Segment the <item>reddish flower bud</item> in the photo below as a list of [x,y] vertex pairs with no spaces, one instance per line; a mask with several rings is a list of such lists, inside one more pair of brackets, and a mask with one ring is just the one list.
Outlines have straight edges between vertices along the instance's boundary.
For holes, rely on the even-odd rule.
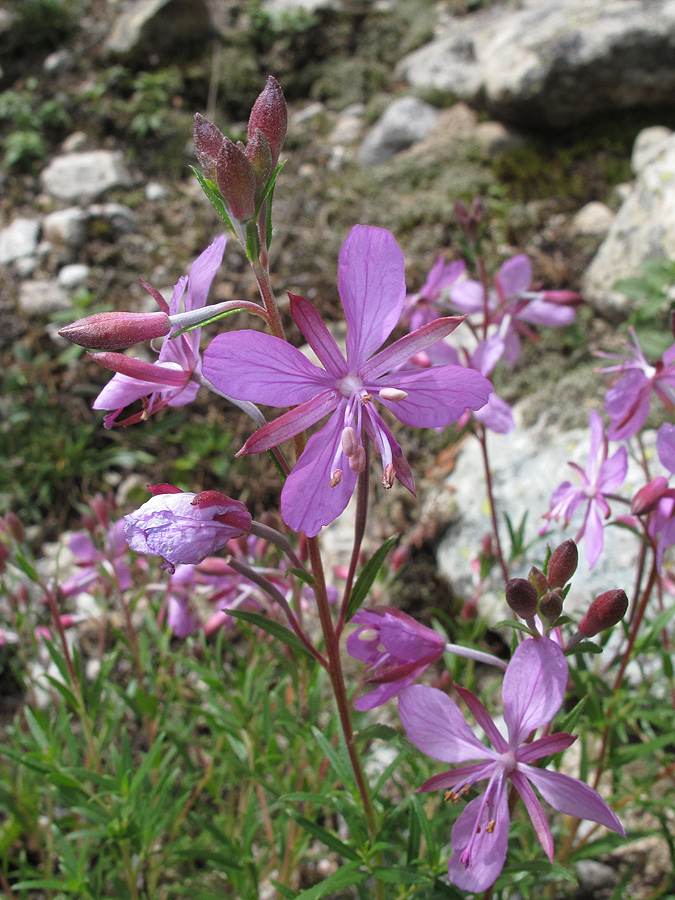
[[593,600],[587,612],[580,622],[578,628],[580,633],[586,638],[590,638],[618,623],[624,616],[628,608],[628,599],[624,590],[614,589],[601,594]]
[[167,335],[171,329],[169,317],[165,312],[145,313],[117,312],[111,311],[86,317],[66,326],[59,331],[59,335],[74,343],[89,349],[110,351],[127,348],[143,341]]
[[570,539],[564,542],[553,551],[549,560],[547,572],[548,583],[550,588],[564,587],[574,574],[577,568],[578,562],[578,551],[576,543]]
[[221,147],[217,161],[216,180],[233,218],[241,222],[248,221],[254,214],[255,210],[256,180],[253,168],[242,149],[233,143],[229,138],[225,138]]
[[547,591],[549,587],[547,578],[541,570],[537,566],[532,566],[528,575],[528,579],[538,592],[538,596],[542,596]]
[[554,623],[561,615],[563,607],[563,598],[561,594],[557,589],[546,593],[540,601],[539,610],[540,615],[550,623]]
[[265,88],[258,97],[251,111],[248,124],[248,134],[249,140],[253,139],[257,128],[263,133],[269,144],[272,157],[272,169],[276,166],[286,133],[287,127],[287,109],[283,91],[274,77],[269,76]]
[[530,618],[537,612],[538,598],[538,594],[537,590],[531,582],[522,578],[513,578],[508,581],[505,591],[507,604],[517,615],[524,619]]
[[15,540],[21,544],[24,540],[25,536],[23,527],[19,519],[13,511],[9,510],[5,513],[4,521],[8,531]]
[[566,290],[546,290],[541,292],[541,296],[545,301],[559,305],[576,306],[583,304],[585,302],[583,296],[577,292]]
[[461,227],[465,229],[468,228],[471,223],[471,215],[465,204],[458,200],[454,200],[454,215]]
[[217,160],[224,140],[224,136],[217,127],[197,112],[194,118],[194,141],[196,154],[208,177],[212,179],[215,177]]
[[250,139],[245,149],[245,154],[251,164],[259,187],[261,188],[266,184],[273,172],[272,155],[271,149],[268,140],[259,128],[256,128],[254,134]]
[[642,515],[651,512],[658,504],[665,494],[668,489],[668,481],[664,476],[659,476],[638,490],[631,503],[631,513],[635,515]]
[[0,541],[0,575],[4,572],[6,560],[9,558],[10,553],[8,548]]

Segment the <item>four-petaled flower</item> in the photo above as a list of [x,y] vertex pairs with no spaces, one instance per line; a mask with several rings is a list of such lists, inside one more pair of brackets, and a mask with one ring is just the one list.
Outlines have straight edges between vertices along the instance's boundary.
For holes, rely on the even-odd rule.
[[608,447],[601,418],[596,411],[592,411],[589,418],[591,437],[589,455],[585,470],[572,461],[568,464],[576,471],[582,483],[579,487],[568,481],[561,483],[551,496],[551,509],[546,515],[547,519],[563,519],[566,525],[578,507],[586,504],[584,519],[576,537],[576,543],[585,535],[585,548],[588,564],[592,567],[600,556],[604,543],[603,520],[609,517],[610,509],[605,496],[617,490],[626,478],[628,464],[626,447],[621,447],[608,459]]
[[[128,425],[142,420],[167,405],[174,407],[186,405],[195,399],[199,385],[191,376],[201,372],[201,359],[199,351],[200,329],[197,328],[174,339],[165,338],[155,363],[132,358],[120,353],[108,352],[96,354],[92,358],[106,368],[110,368],[117,373],[98,395],[93,404],[94,409],[115,410],[104,418],[104,426],[109,429],[113,424]],[[182,276],[176,284],[169,306],[154,288],[144,285],[155,298],[162,309],[170,315],[177,315],[183,298],[185,313],[205,306],[211,284],[223,257],[226,241],[225,236],[220,236],[193,262],[188,276]],[[126,406],[143,397],[143,410],[118,423],[114,420]]]
[[281,497],[282,518],[293,529],[314,536],[343,512],[366,462],[365,435],[372,441],[383,462],[383,485],[390,488],[395,478],[414,493],[414,480],[402,450],[374,403],[377,399],[405,424],[420,427],[439,427],[455,422],[466,408],[479,409],[486,404],[493,387],[479,372],[456,366],[442,366],[420,371],[396,371],[411,357],[449,334],[462,320],[457,317],[439,318],[376,353],[399,321],[405,299],[404,259],[391,233],[375,227],[355,226],[347,237],[339,256],[339,290],[348,323],[346,359],[313,305],[306,299],[291,294],[291,310],[295,320],[323,367],[315,366],[296,348],[277,338],[250,330],[218,335],[204,353],[204,373],[210,382],[232,398],[273,406],[294,408],[254,433],[239,454],[265,451],[309,428],[330,413],[330,421],[312,437],[286,481]]
[[523,802],[544,850],[552,862],[554,854],[553,838],[542,807],[533,789],[532,784],[552,807],[563,813],[597,822],[625,836],[621,823],[596,791],[571,776],[533,766],[534,761],[567,749],[576,738],[566,733],[551,734],[528,743],[527,739],[537,728],[549,724],[561,706],[568,676],[567,663],[560,647],[548,638],[526,640],[518,646],[508,666],[503,682],[502,693],[508,738],[503,736],[483,705],[473,693],[457,685],[457,689],[493,746],[487,747],[476,737],[453,700],[440,690],[418,685],[409,686],[399,697],[400,717],[409,738],[427,756],[454,764],[480,760],[433,777],[422,785],[420,791],[447,790],[446,798],[456,802],[478,781],[489,779],[485,791],[467,804],[452,829],[453,854],[448,865],[449,879],[462,890],[481,892],[490,887],[500,874],[506,858],[510,823],[509,786],[516,790]]

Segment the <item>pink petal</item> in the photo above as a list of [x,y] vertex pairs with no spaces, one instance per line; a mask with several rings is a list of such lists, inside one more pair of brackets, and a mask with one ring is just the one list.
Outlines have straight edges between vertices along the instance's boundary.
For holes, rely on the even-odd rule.
[[[485,891],[496,881],[504,865],[507,851],[510,821],[508,805],[503,783],[496,785],[494,803],[489,809],[483,805],[483,796],[476,797],[467,805],[452,829],[452,839],[454,853],[448,864],[448,873],[451,882],[462,890],[477,893]],[[462,862],[461,857],[472,839],[473,841],[469,866]],[[476,822],[478,815],[480,831],[474,836]],[[487,827],[490,821],[495,822],[494,829],[491,833]]]
[[625,836],[625,830],[616,816],[597,792],[579,780],[561,773],[529,766],[522,766],[520,770],[535,786],[550,805],[560,812],[574,817],[594,821]]
[[404,257],[391,233],[382,229],[357,225],[350,232],[341,249],[339,257],[338,285],[348,324],[347,355],[350,370],[354,371],[376,350],[381,346],[399,321],[406,295]]
[[597,561],[602,551],[604,543],[604,528],[602,519],[596,502],[590,501],[585,521],[584,529],[585,553],[589,567],[593,567]]
[[549,302],[541,298],[536,298],[528,303],[517,315],[518,318],[531,323],[551,327],[562,327],[571,323],[575,319],[576,313],[575,309],[570,306],[566,306]]
[[464,321],[464,317],[452,317],[438,318],[413,332],[401,338],[383,350],[376,354],[359,368],[359,374],[363,381],[368,383],[406,364],[412,357],[433,345],[454,331],[456,327]]
[[416,792],[422,793],[440,790],[449,790],[459,785],[472,784],[491,776],[494,771],[494,760],[486,761],[458,767],[452,770],[441,773],[428,779]]
[[493,392],[489,397],[486,405],[475,411],[474,414],[477,420],[481,422],[484,426],[495,433],[506,434],[510,432],[515,426],[512,410],[508,403],[507,403]]
[[521,293],[525,292],[529,289],[532,279],[532,266],[528,257],[523,254],[519,254],[506,261],[500,268],[495,280],[500,286],[504,298],[508,298]]
[[445,762],[460,763],[472,760],[495,760],[498,754],[493,750],[484,746],[477,738],[466,722],[460,710],[453,700],[440,690],[426,686],[414,685],[405,690],[399,698],[399,714],[403,725],[409,738],[415,746],[427,755]]
[[484,307],[484,288],[478,281],[468,280],[455,285],[450,292],[450,300],[452,304],[463,313],[469,314],[482,311]]
[[187,293],[185,297],[185,310],[189,311],[200,308],[205,305],[212,282],[222,261],[226,244],[226,239],[225,235],[219,235],[211,244],[193,263],[189,272]]
[[308,343],[314,351],[327,372],[339,379],[344,377],[347,373],[347,364],[338,346],[315,307],[303,297],[289,293],[292,316]]
[[326,415],[337,408],[343,398],[335,391],[324,391],[306,402],[282,415],[273,421],[263,426],[250,437],[237,455],[246,455],[265,451],[300,433],[322,419]]
[[556,733],[551,735],[546,736],[523,745],[517,750],[516,755],[518,762],[529,763],[543,757],[561,752],[568,748],[577,738],[566,733]]
[[664,423],[659,429],[657,435],[657,450],[661,464],[672,474],[675,473],[675,425],[668,423]]
[[236,399],[280,407],[285,407],[306,402],[317,394],[334,386],[336,380],[322,369],[314,365],[298,350],[284,341],[266,334],[248,330],[217,335],[204,354],[203,372],[206,378],[223,393]]
[[492,718],[481,702],[472,692],[457,685],[456,689],[466,704],[479,725],[483,730],[496,750],[502,753],[508,751],[508,744],[497,728]]
[[527,639],[518,646],[507,668],[503,683],[502,692],[504,703],[504,715],[508,730],[510,747],[514,750],[537,728],[551,721],[561,706],[568,678],[568,666],[560,646],[548,638]]
[[615,492],[623,483],[626,477],[628,469],[627,451],[626,447],[622,446],[616,450],[614,454],[603,462],[600,467],[597,482],[598,489],[604,494]]
[[351,497],[358,477],[345,463],[341,482],[334,487],[330,487],[334,459],[343,428],[343,417],[335,413],[321,431],[311,437],[305,449],[287,479],[281,494],[281,513],[286,524],[295,531],[304,531],[308,537],[316,536],[323,526],[330,524],[344,511]]
[[518,771],[514,771],[511,776],[512,781],[522,799],[537,835],[543,848],[551,863],[554,861],[554,844],[549,825],[542,807],[526,777]]
[[389,386],[398,388],[407,392],[409,396],[404,400],[397,402],[384,400],[380,401],[404,424],[420,427],[438,427],[447,425],[457,420],[467,408],[476,410],[484,406],[493,390],[492,385],[477,371],[459,366],[440,366],[418,371],[400,371],[378,379],[378,386],[384,387]]
[[156,383],[138,380],[125,375],[116,374],[101,391],[92,404],[93,409],[115,410],[123,408],[137,400],[161,389]]

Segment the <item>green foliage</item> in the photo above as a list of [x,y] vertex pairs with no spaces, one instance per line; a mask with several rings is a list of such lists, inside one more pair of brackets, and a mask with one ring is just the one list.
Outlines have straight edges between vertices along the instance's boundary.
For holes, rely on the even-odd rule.
[[57,140],[71,123],[68,100],[64,97],[54,97],[44,100],[39,98],[37,78],[29,78],[22,90],[8,90],[0,94],[0,122],[5,122],[6,132],[2,142],[3,155],[2,164],[7,169],[30,170],[34,163],[42,161],[48,154],[52,140]]
[[661,259],[648,259],[640,265],[638,273],[634,276],[623,278],[614,283],[611,289],[625,295],[631,302],[628,323],[635,328],[640,343],[648,358],[658,358],[673,343],[669,320],[675,299],[675,260]]

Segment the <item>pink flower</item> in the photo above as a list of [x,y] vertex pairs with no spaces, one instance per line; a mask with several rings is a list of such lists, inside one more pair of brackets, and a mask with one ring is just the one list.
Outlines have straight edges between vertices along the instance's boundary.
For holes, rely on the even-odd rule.
[[[630,355],[616,358],[623,360],[617,365],[603,369],[604,372],[619,372],[623,375],[614,386],[607,391],[605,402],[605,408],[611,420],[608,436],[610,440],[624,440],[636,434],[643,426],[649,414],[651,394],[653,390],[669,410],[675,409],[675,344],[663,354],[662,359],[653,364],[647,362],[634,329],[630,328],[633,346],[628,348]],[[598,355],[611,356],[603,353]]]
[[304,298],[291,295],[291,309],[294,319],[324,367],[315,366],[300,351],[277,338],[249,330],[218,335],[204,354],[204,373],[211,383],[232,398],[279,407],[295,407],[253,434],[239,453],[245,454],[264,451],[303,431],[330,414],[329,422],[311,438],[282,489],[281,506],[284,521],[293,529],[313,536],[340,515],[347,505],[366,460],[364,438],[369,437],[382,459],[384,487],[391,487],[395,478],[414,493],[414,480],[402,450],[376,406],[376,399],[405,424],[420,427],[436,427],[453,423],[467,408],[478,409],[485,404],[493,387],[480,373],[455,366],[443,366],[421,371],[396,371],[411,357],[450,333],[462,320],[456,317],[437,319],[375,354],[399,321],[405,299],[404,259],[392,235],[383,229],[354,226],[341,249],[339,263],[339,288],[348,324],[346,359],[312,304]]
[[124,517],[125,525],[125,534],[129,547],[137,553],[162,556],[165,560],[164,567],[173,572],[178,564],[196,564],[224,547],[230,539],[246,533],[251,525],[251,517],[245,505],[215,491],[207,491],[196,494],[182,491],[169,485],[160,485],[150,489],[155,495],[136,511]]
[[488,780],[484,793],[469,801],[452,828],[453,855],[448,864],[449,880],[460,889],[477,893],[487,890],[499,876],[506,859],[510,821],[508,797],[509,784],[513,786],[522,800],[546,855],[553,861],[554,855],[553,839],[541,804],[532,787],[536,787],[546,801],[561,813],[597,822],[625,836],[625,831],[616,816],[597,792],[573,777],[533,766],[536,760],[563,751],[576,739],[567,733],[558,733],[527,742],[532,732],[550,723],[562,704],[568,673],[567,664],[561,648],[549,638],[526,640],[518,646],[508,666],[503,682],[502,693],[508,738],[504,738],[486,709],[473,693],[458,686],[457,690],[493,746],[487,747],[476,737],[453,700],[437,689],[419,685],[408,687],[399,698],[400,717],[409,739],[426,755],[453,764],[479,761],[434,776],[422,785],[420,791],[447,790],[447,799],[457,802],[477,781]]
[[408,322],[412,331],[427,324],[442,315],[439,303],[443,290],[447,288],[457,280],[464,272],[466,265],[462,259],[446,264],[440,255],[430,271],[426,280],[419,292],[407,295],[403,312],[403,320]]
[[609,459],[607,441],[600,416],[596,411],[592,411],[589,418],[591,438],[588,462],[584,471],[575,463],[568,463],[576,471],[582,486],[576,487],[568,480],[559,485],[551,497],[551,509],[546,515],[546,519],[563,519],[566,525],[578,508],[586,504],[584,519],[575,539],[577,543],[585,534],[585,550],[588,563],[592,567],[600,556],[604,542],[603,520],[609,517],[610,509],[605,496],[617,491],[625,479],[628,466],[626,447],[620,447]]
[[[132,584],[130,571],[127,565],[128,557],[128,548],[124,533],[124,521],[120,519],[112,524],[106,531],[103,541],[103,549],[99,549],[94,543],[90,535],[84,532],[75,533],[68,543],[80,571],[61,586],[61,591],[66,598],[90,589],[96,582],[109,589],[111,579],[118,584],[120,590],[127,590]],[[107,573],[107,580],[102,576]]]
[[368,710],[385,703],[409,685],[433,662],[443,655],[446,643],[441,636],[397,609],[383,606],[358,611],[350,621],[360,626],[347,639],[347,651],[353,657],[366,663],[367,681],[378,685],[374,691],[356,701],[355,706],[356,710]]
[[[150,363],[118,353],[106,352],[91,356],[95,361],[117,373],[98,395],[93,405],[94,409],[115,410],[104,418],[104,427],[109,428],[115,424],[128,425],[146,418],[166,405],[177,407],[193,402],[200,385],[191,376],[201,372],[201,360],[199,351],[200,329],[197,328],[174,339],[164,338],[156,363]],[[172,316],[176,315],[183,300],[186,312],[203,307],[216,272],[221,263],[226,243],[225,236],[220,236],[194,261],[188,276],[181,277],[175,287],[169,307],[159,293],[148,285],[144,285],[153,295],[164,312]],[[125,406],[143,398],[143,410],[116,424],[115,420]]]

